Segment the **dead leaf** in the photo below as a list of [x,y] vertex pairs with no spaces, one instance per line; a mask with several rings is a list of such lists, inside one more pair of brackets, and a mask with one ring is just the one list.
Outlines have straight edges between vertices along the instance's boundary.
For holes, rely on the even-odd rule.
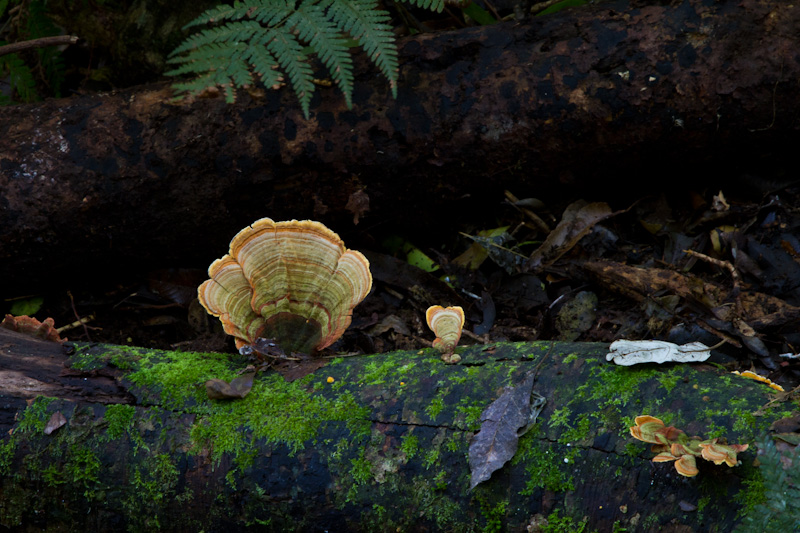
[[536,374],[530,372],[521,384],[508,388],[484,410],[481,416],[482,425],[480,430],[473,438],[469,447],[469,462],[471,473],[470,489],[473,489],[480,483],[490,478],[493,472],[499,469],[512,458],[517,449],[519,437],[535,420],[546,402],[545,398],[532,391]]
[[386,316],[368,332],[369,335],[376,336],[382,335],[391,329],[400,334],[411,337],[411,333],[404,321],[394,314],[391,314]]
[[47,423],[44,430],[44,435],[50,435],[63,426],[67,423],[67,421],[63,414],[59,410],[58,412],[53,413]]
[[207,381],[205,385],[208,398],[217,400],[228,399],[243,399],[251,390],[255,373],[251,372],[242,375],[234,379],[229,383],[220,379],[212,379]]
[[535,250],[525,265],[525,271],[538,271],[552,264],[577,244],[591,230],[594,225],[615,214],[607,204],[602,202],[590,203],[581,200],[571,204],[566,208],[558,225],[548,236],[539,248]]
[[692,342],[680,346],[666,341],[648,340],[635,341],[627,340],[618,340],[609,345],[610,353],[606,355],[607,362],[613,360],[616,365],[627,366],[643,363],[656,363],[675,362],[679,363],[700,362],[707,360],[710,356],[710,348],[699,342]]

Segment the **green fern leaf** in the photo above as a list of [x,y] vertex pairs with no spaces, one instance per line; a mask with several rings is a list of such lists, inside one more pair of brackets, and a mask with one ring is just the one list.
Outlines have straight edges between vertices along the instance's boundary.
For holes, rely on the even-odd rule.
[[278,63],[274,56],[262,45],[252,45],[247,48],[246,59],[252,66],[253,70],[259,75],[263,84],[269,88],[278,88],[283,81],[283,76],[278,67]]
[[[251,84],[255,73],[268,88],[283,85],[284,74],[291,82],[304,114],[308,119],[310,103],[314,91],[313,74],[309,61],[311,53],[316,53],[344,95],[347,106],[351,108],[354,78],[351,54],[352,41],[361,46],[388,81],[395,97],[397,92],[398,68],[398,55],[388,13],[379,7],[377,0],[299,0],[235,0],[232,6],[224,5],[208,10],[184,27],[188,28],[204,25],[213,25],[192,35],[172,52],[169,62],[176,67],[166,75],[194,74],[198,79],[174,84],[176,91],[194,93],[215,85],[223,86],[228,102],[235,98],[235,88]],[[443,10],[443,0],[406,0],[413,4],[439,11]]]
[[759,450],[759,472],[763,480],[763,494],[760,502],[751,509],[736,529],[735,533],[782,533],[795,530],[800,521],[800,452],[798,447],[782,453],[776,447],[772,437],[764,434],[756,443]]
[[305,1],[298,11],[287,20],[287,26],[294,27],[298,34],[299,39],[308,43],[318,54],[320,59],[328,69],[332,77],[344,94],[348,108],[352,107],[351,99],[353,87],[352,61],[345,40],[338,32],[336,25],[330,20],[322,7]]
[[442,12],[444,8],[444,0],[405,0],[406,2],[416,6],[438,12]]
[[293,34],[287,32],[273,31],[273,37],[267,45],[268,50],[277,58],[280,65],[288,75],[300,103],[305,117],[308,118],[310,101],[313,95],[314,88],[313,81],[313,74],[307,58],[303,51],[303,47]]
[[243,2],[236,0],[232,6],[226,5],[220,5],[206,11],[185,25],[182,29],[187,29],[195,26],[221,22],[224,20],[239,20],[247,16],[253,8],[263,7],[263,2],[256,0],[251,0]]
[[341,30],[347,32],[360,43],[370,59],[381,71],[389,81],[394,97],[396,97],[398,73],[398,58],[394,34],[391,27],[388,23],[390,19],[389,13],[379,8],[374,0],[323,0],[321,5],[328,8],[328,14]]
[[[9,82],[13,90],[16,94],[19,100],[28,103],[38,100],[39,96],[36,90],[36,83],[32,71],[17,54],[9,54],[4,56],[0,56],[0,71],[8,71]],[[6,43],[0,42],[1,45]]]
[[239,22],[232,22],[225,25],[204,30],[199,33],[194,35],[186,40],[173,51],[169,56],[173,57],[211,43],[230,43],[235,44],[241,41],[246,41],[262,33],[264,29],[258,22],[252,21],[241,21]]

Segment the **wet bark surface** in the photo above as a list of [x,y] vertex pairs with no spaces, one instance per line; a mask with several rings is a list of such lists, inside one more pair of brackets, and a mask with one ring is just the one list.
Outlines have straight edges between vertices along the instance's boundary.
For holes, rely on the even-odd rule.
[[[344,109],[341,96],[323,88],[312,104],[312,120],[304,121],[289,90],[256,98],[243,93],[236,105],[228,106],[219,98],[176,103],[164,85],[0,109],[0,227],[0,286],[17,294],[63,279],[86,280],[153,267],[207,264],[238,229],[264,215],[279,219],[314,218],[335,226],[347,241],[363,247],[383,226],[428,234],[432,218],[441,231],[454,231],[468,213],[478,223],[493,216],[484,199],[501,196],[504,186],[539,195],[581,187],[588,195],[613,189],[623,195],[646,191],[652,184],[735,181],[745,173],[780,174],[798,141],[797,84],[800,62],[795,49],[799,12],[775,1],[720,2],[692,0],[668,6],[613,2],[525,22],[419,36],[401,41],[401,77],[397,101],[390,97],[388,87],[368,65],[359,63],[353,110]],[[369,198],[369,211],[364,211],[363,194]],[[361,225],[351,225],[357,213]]]
[[[576,529],[583,520],[588,530],[611,531],[615,525],[637,531],[731,531],[746,483],[758,478],[753,451],[740,453],[741,465],[731,468],[700,461],[700,474],[691,480],[677,475],[671,464],[652,464],[649,446],[629,437],[628,427],[639,414],[670,416],[670,423],[695,436],[723,431],[730,442],[747,441],[762,433],[778,416],[779,404],[767,409],[768,387],[700,364],[651,368],[618,367],[605,361],[607,344],[515,343],[461,348],[462,362],[445,366],[434,349],[338,359],[291,384],[274,372],[257,375],[251,393],[241,401],[208,401],[203,384],[209,378],[229,379],[247,363],[242,357],[157,351],[107,345],[75,344],[68,359],[54,342],[48,352],[3,333],[4,354],[20,359],[19,371],[34,382],[50,382],[53,387],[43,398],[0,382],[3,442],[0,451],[0,523],[8,528],[170,530],[240,531],[256,524],[268,531],[484,530],[492,526],[519,532],[564,508]],[[534,372],[534,390],[548,400],[536,424],[522,437],[514,459],[470,492],[467,453],[470,440],[480,426],[480,412],[500,395],[502,388],[518,385]],[[99,392],[110,374],[124,393],[112,399]],[[70,378],[82,378],[86,397],[70,394]],[[53,360],[63,367],[58,377],[52,373]]]

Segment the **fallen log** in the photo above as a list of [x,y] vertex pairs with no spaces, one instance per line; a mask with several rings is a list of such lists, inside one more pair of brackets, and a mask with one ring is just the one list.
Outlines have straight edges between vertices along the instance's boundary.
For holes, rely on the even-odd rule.
[[[469,212],[475,224],[496,218],[485,202],[501,201],[503,188],[511,187],[517,195],[544,196],[562,186],[634,194],[654,184],[709,183],[721,178],[728,183],[744,172],[772,174],[793,166],[799,126],[797,121],[800,63],[795,52],[800,13],[776,0],[712,2],[701,0],[655,5],[620,0],[514,23],[412,37],[399,42],[401,65],[398,99],[392,100],[387,85],[363,59],[358,63],[352,111],[334,89],[321,89],[312,104],[312,119],[303,119],[291,91],[269,92],[264,96],[241,94],[237,104],[228,106],[219,98],[175,102],[166,84],[0,109],[0,290],[17,295],[68,279],[72,283],[156,267],[207,265],[238,229],[260,217],[318,219],[337,229],[354,246],[389,225],[428,236],[433,221],[444,232],[457,229]],[[368,237],[355,230],[369,226]]]
[[[671,464],[653,464],[649,446],[631,438],[628,428],[639,414],[659,415],[691,435],[724,436],[731,442],[751,443],[783,414],[780,402],[767,407],[770,388],[707,365],[619,367],[605,361],[607,345],[539,342],[460,347],[461,364],[445,365],[432,349],[336,359],[305,377],[289,382],[272,370],[257,375],[250,394],[240,401],[208,400],[204,384],[209,378],[232,379],[247,363],[241,355],[165,352],[123,346],[75,344],[68,359],[53,343],[50,355],[26,339],[3,332],[0,368],[13,367],[30,381],[29,391],[0,379],[3,402],[0,448],[0,524],[13,529],[86,530],[238,531],[256,525],[268,531],[462,531],[498,528],[519,532],[548,520],[577,532],[583,522],[589,530],[731,531],[750,494],[763,486],[751,449],[738,455],[742,463],[734,469],[700,460],[698,477],[680,477]],[[536,424],[522,436],[514,458],[471,492],[468,448],[485,408],[499,396],[501,388],[515,385],[534,371],[534,390],[548,401]],[[76,395],[75,380],[82,380],[86,396]],[[65,365],[56,376],[54,361]]]

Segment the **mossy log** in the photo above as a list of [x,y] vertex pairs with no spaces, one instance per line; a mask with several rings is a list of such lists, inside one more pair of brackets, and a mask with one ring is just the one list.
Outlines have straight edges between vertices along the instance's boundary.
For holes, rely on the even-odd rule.
[[572,9],[527,21],[415,36],[398,42],[401,66],[397,100],[392,98],[389,85],[365,58],[357,56],[352,111],[336,88],[319,88],[311,105],[311,119],[304,119],[290,87],[261,96],[241,91],[236,105],[227,105],[222,97],[176,102],[167,84],[0,109],[0,289],[13,294],[42,291],[45,284],[91,280],[168,266],[208,265],[240,228],[265,215],[277,220],[311,218],[327,223],[358,250],[375,235],[362,235],[361,229],[403,228],[406,233],[430,237],[431,227],[446,235],[463,229],[466,212],[471,225],[494,224],[507,187],[519,197],[546,197],[563,190],[635,195],[655,186],[672,189],[724,180],[725,190],[744,174],[793,177],[799,136],[800,57],[796,52],[800,11],[779,0],[648,2],[621,0]]
[[[621,367],[605,362],[607,345],[539,342],[463,347],[459,364],[446,366],[432,349],[332,359],[325,367],[290,383],[273,370],[259,374],[248,397],[236,401],[208,400],[203,383],[210,378],[232,379],[246,364],[244,357],[226,354],[166,352],[119,346],[78,344],[68,359],[57,344],[27,348],[26,341],[4,335],[0,386],[3,402],[0,453],[0,525],[19,530],[239,531],[254,525],[270,531],[524,531],[530,523],[572,524],[566,530],[607,531],[730,531],[761,482],[752,449],[740,454],[741,464],[733,468],[702,462],[696,478],[681,478],[670,464],[653,464],[649,446],[630,437],[628,429],[636,415],[651,414],[693,434],[750,443],[783,414],[784,404],[764,409],[772,389],[708,365]],[[521,439],[514,459],[471,492],[467,455],[470,440],[480,425],[480,413],[506,388],[536,368],[535,391],[548,399],[538,421]],[[10,374],[28,375],[27,387],[8,386]],[[64,416],[63,426],[51,432],[58,413]],[[74,385],[83,381],[85,396]],[[91,390],[106,391],[94,399]]]

